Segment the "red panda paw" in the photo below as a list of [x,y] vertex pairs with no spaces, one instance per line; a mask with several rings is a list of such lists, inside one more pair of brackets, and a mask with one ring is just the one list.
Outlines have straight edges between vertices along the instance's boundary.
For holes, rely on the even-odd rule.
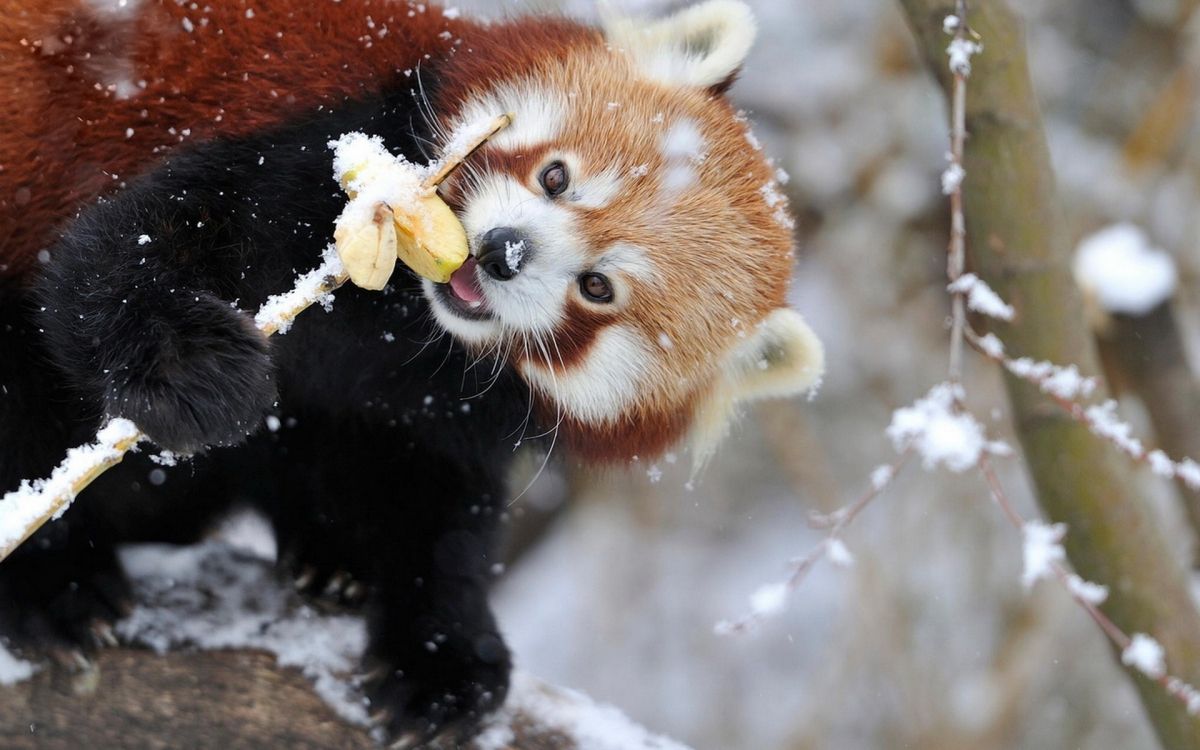
[[494,644],[483,644],[483,655],[477,642],[471,654],[458,659],[442,650],[442,658],[423,659],[404,668],[385,669],[384,677],[368,690],[378,733],[382,733],[388,747],[403,750],[431,747],[459,747],[475,736],[486,716],[500,706],[507,695],[511,668],[507,649],[498,636],[493,636]]
[[264,423],[264,417],[278,398],[266,339],[247,317],[213,296],[198,295],[185,311],[136,337],[136,342],[123,347],[125,366],[110,372],[103,394],[107,413],[130,419],[159,447],[180,453],[193,453],[206,447],[239,443]]

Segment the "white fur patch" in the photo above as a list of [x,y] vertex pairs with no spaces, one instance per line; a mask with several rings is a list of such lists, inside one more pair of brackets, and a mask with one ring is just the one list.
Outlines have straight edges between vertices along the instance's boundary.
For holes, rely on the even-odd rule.
[[593,424],[608,423],[619,417],[636,399],[639,387],[651,373],[655,362],[654,356],[644,339],[638,332],[621,325],[612,325],[600,331],[582,363],[566,372],[551,371],[534,363],[525,363],[521,368],[527,380],[561,406],[565,413],[581,421]]
[[709,0],[675,13],[661,20],[648,22],[644,19],[610,18],[605,21],[606,35],[611,44],[630,56],[639,70],[646,78],[668,85],[713,86],[724,81],[742,65],[753,43],[756,31],[752,12],[745,4],[736,0]]
[[619,172],[612,168],[608,168],[582,179],[574,186],[569,198],[573,204],[590,209],[601,209],[605,207],[620,194],[623,182]]
[[597,262],[591,267],[597,272],[611,276],[619,274],[623,274],[647,283],[659,283],[662,279],[659,270],[654,264],[646,250],[635,245],[624,243],[616,243],[607,249]]
[[499,149],[516,150],[556,140],[561,134],[568,121],[568,104],[565,93],[556,91],[536,82],[526,80],[503,84],[485,94],[471,98],[450,128],[452,133],[465,124],[489,120],[499,113],[513,114],[513,122],[490,138],[489,144]]
[[481,274],[481,286],[488,304],[504,328],[546,335],[556,329],[563,320],[566,297],[574,288],[575,277],[587,264],[586,247],[571,209],[533,192],[518,180],[507,174],[492,174],[471,187],[465,197],[462,221],[473,248],[477,245],[479,237],[491,229],[510,226],[527,240],[520,273],[507,281],[498,281]]

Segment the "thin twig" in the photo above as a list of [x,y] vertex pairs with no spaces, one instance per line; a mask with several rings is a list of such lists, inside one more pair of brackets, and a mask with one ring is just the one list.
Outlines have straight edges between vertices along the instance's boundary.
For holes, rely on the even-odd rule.
[[[951,227],[947,263],[947,278],[952,285],[965,271],[965,254],[966,232],[964,211],[963,184],[965,173],[963,164],[966,135],[965,119],[967,80],[970,70],[968,65],[952,65],[951,69],[954,76],[954,87],[952,99],[952,124],[950,138],[950,166],[947,172],[949,179],[943,178],[943,188],[950,188]],[[962,379],[963,337],[966,321],[966,301],[964,292],[955,292],[952,297],[952,326],[950,342],[949,379],[958,384]],[[955,41],[961,44],[971,44],[970,31],[967,21],[967,0],[956,0],[957,25],[954,29]]]
[[[1091,601],[1080,593],[1077,587],[1070,585],[1074,575],[1057,562],[1051,562],[1050,566],[1057,580],[1073,599],[1091,618],[1111,642],[1123,653],[1131,646],[1132,639]],[[990,491],[992,497],[1005,516],[1019,533],[1023,530],[1026,522],[1010,501],[987,455],[982,454],[978,467]],[[1144,670],[1138,671],[1158,684],[1193,714],[1200,710],[1200,693],[1192,686],[1180,679],[1166,673],[1156,676],[1146,674]]]

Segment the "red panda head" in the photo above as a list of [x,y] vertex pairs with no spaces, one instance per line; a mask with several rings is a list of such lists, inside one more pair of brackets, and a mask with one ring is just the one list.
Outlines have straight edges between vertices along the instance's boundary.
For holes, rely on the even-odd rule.
[[437,106],[444,130],[509,111],[515,119],[450,179],[444,192],[466,227],[473,256],[447,285],[425,284],[438,323],[467,344],[506,357],[528,381],[544,416],[582,457],[606,462],[659,455],[691,432],[699,461],[709,454],[737,401],[799,392],[814,386],[824,368],[821,344],[785,300],[793,260],[791,224],[771,166],[723,94],[752,44],[755,24],[747,8],[735,0],[711,0],[655,22],[615,19],[602,32],[559,22],[519,22],[485,31],[497,46],[478,56],[465,46]]

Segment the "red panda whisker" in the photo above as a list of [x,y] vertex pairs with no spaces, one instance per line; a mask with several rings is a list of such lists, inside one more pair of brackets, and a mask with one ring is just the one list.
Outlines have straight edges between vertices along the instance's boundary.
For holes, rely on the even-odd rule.
[[[540,477],[546,468],[556,446],[560,427],[563,421],[564,417],[561,401],[559,397],[557,378],[554,372],[553,368],[549,368],[551,373],[551,381],[554,387],[554,401],[556,409],[556,420],[554,426],[546,432],[536,436],[535,439],[550,435],[550,444],[539,468],[523,489],[508,502],[509,508],[523,497]],[[535,335],[534,339],[549,361],[549,354],[545,350],[540,336]]]

